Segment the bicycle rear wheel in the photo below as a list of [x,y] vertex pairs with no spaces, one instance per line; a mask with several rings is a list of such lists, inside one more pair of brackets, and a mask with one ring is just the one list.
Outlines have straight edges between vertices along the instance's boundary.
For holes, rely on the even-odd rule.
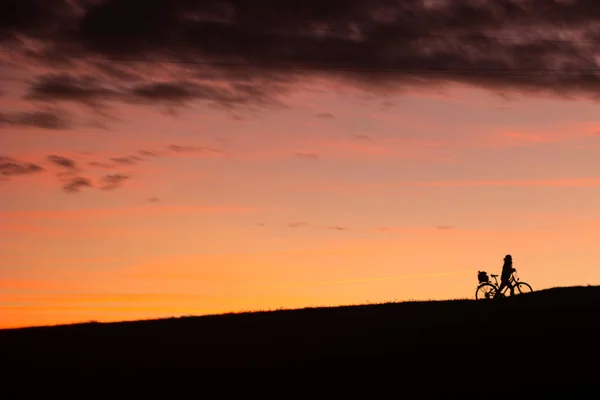
[[515,285],[514,290],[514,295],[530,293],[533,292],[533,291],[530,285],[524,282],[519,282]]
[[478,286],[478,287],[476,291],[476,299],[478,300],[487,299],[493,299],[497,291],[497,289],[493,284],[489,283],[485,283]]

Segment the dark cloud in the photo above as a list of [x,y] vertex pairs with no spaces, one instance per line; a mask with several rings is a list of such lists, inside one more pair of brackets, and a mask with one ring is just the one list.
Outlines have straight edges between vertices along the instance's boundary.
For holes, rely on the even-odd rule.
[[37,173],[44,171],[44,168],[36,164],[25,162],[20,161],[9,157],[0,156],[0,176],[8,177],[22,175],[27,175]]
[[114,78],[120,80],[132,82],[141,81],[143,80],[143,75],[142,77],[140,73],[130,66],[118,66],[113,63],[109,62],[103,62],[99,61],[94,63],[93,65],[110,78]]
[[153,202],[158,202],[161,200],[157,197],[150,197],[152,198],[148,198],[147,201],[150,202],[155,203]]
[[348,229],[347,228],[338,226],[329,226],[331,227],[327,227],[327,229],[340,231],[344,231]]
[[236,83],[229,85],[229,87],[219,87],[212,85],[201,84],[190,82],[163,82],[159,83],[143,84],[135,87],[126,93],[134,101],[149,103],[170,103],[176,105],[181,105],[189,102],[193,100],[208,100],[218,104],[230,107],[237,104],[246,104],[252,102],[259,102],[268,103],[271,101],[269,95],[257,87]]
[[63,190],[68,193],[75,193],[79,192],[82,188],[91,187],[93,186],[91,181],[87,178],[83,177],[73,177],[66,180],[66,182],[63,186]]
[[111,85],[111,77],[98,78],[85,75],[75,75],[71,73],[51,73],[37,77],[30,87],[25,97],[30,100],[49,102],[73,102],[86,104],[92,106],[105,105],[109,102],[120,101],[124,102],[148,104],[165,104],[171,106],[180,106],[195,100],[206,100],[228,108],[238,105],[255,103],[265,105],[276,103],[267,92],[266,87],[258,86],[248,83],[229,83],[224,86],[186,81],[178,81],[142,83],[131,86]]
[[115,168],[113,164],[95,161],[91,161],[93,162],[89,162],[88,165],[95,167],[107,169]]
[[95,105],[106,100],[119,98],[120,93],[114,90],[104,87],[102,82],[99,79],[87,76],[76,76],[66,73],[57,74],[53,73],[40,76],[31,85],[28,92],[25,97],[30,100],[47,101],[66,101],[84,103],[91,105]]
[[10,113],[0,113],[0,127],[3,125],[35,127],[46,129],[70,129],[71,124],[64,114],[55,111],[42,110],[36,111]]
[[437,229],[440,230],[450,230],[454,229],[454,227],[445,225],[441,225],[437,226]]
[[73,9],[66,0],[3,0],[0,4],[0,41],[16,41],[19,35],[23,35],[36,38],[51,38],[58,34],[66,26],[61,26],[65,21],[71,19],[70,15],[73,11]]
[[319,159],[318,155],[317,155],[313,153],[299,152],[295,152],[294,155],[295,156],[302,159],[311,160],[317,160]]
[[302,227],[307,225],[307,223],[305,222],[296,222],[288,224],[288,227],[293,228],[297,228]]
[[[202,98],[227,106],[268,101],[279,94],[287,84],[307,75],[338,78],[365,88],[395,90],[411,85],[437,85],[449,82],[460,82],[495,90],[515,90],[563,95],[581,94],[596,97],[600,89],[600,75],[588,71],[597,69],[596,56],[600,49],[600,4],[595,0],[457,0],[435,1],[413,0],[318,0],[286,1],[283,6],[280,0],[5,0],[0,3],[0,43],[10,49],[27,48],[27,52],[50,59],[85,62],[97,69],[102,78],[71,76],[62,72],[41,77],[30,87],[29,98],[48,101],[65,100],[91,103],[108,100],[182,103]],[[139,77],[157,68],[157,63],[143,60],[173,60],[170,79],[161,83],[142,82]],[[27,46],[34,42],[36,50]]]
[[[110,169],[114,168],[118,165],[124,166],[128,166],[136,164],[145,160],[139,156],[133,155],[128,156],[116,157],[109,158],[111,162],[92,161],[88,163],[88,165],[99,168]],[[140,154],[144,154],[144,152],[140,152]],[[152,156],[158,156],[157,154]]]
[[111,175],[107,175],[102,178],[100,182],[100,188],[103,190],[111,190],[120,187],[124,181],[129,179],[129,177],[121,174],[113,174]]
[[109,159],[112,161],[118,164],[125,165],[130,165],[135,164],[141,161],[143,161],[143,159],[137,156],[127,156],[123,157],[116,157]]
[[77,169],[75,161],[71,159],[62,156],[56,155],[49,155],[48,157],[47,155],[47,160],[55,165],[68,170],[75,170]]
[[141,150],[140,149],[139,154],[150,157],[159,157],[160,155],[159,153],[152,151],[145,150]]

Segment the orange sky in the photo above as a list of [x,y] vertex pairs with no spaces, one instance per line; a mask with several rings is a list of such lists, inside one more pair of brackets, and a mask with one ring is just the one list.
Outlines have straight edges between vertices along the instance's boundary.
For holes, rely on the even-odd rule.
[[[478,90],[458,86],[441,93],[422,91],[365,99],[351,87],[336,92],[322,85],[295,90],[285,98],[289,107],[275,111],[230,113],[197,106],[169,115],[135,105],[118,111],[123,118],[109,129],[84,128],[64,132],[22,127],[4,129],[0,137],[0,149],[12,158],[42,165],[47,171],[0,181],[0,327],[12,327],[94,320],[111,321],[239,311],[424,299],[473,298],[478,269],[499,273],[504,255],[510,252],[521,277],[535,288],[599,283],[600,176],[600,117],[593,102],[519,96],[508,99]],[[113,169],[130,177],[114,191],[87,187],[76,193],[64,193],[56,174],[60,169],[47,163],[46,154],[57,154],[75,161],[89,177],[101,176],[89,163],[138,154],[142,150],[164,153]],[[211,147],[225,153],[179,153],[168,150],[170,145]]]

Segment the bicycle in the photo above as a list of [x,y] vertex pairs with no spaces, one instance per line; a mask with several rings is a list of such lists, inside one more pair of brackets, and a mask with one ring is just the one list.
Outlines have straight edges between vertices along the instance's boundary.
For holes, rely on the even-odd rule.
[[[479,284],[476,291],[476,300],[497,298],[495,296],[499,289],[498,276],[494,274],[490,275],[494,280],[493,284],[488,277],[487,272],[483,271],[478,271],[478,276]],[[509,287],[508,285],[503,289],[498,298],[506,297],[506,291],[512,288],[511,295],[515,295],[529,293],[533,292],[532,287],[527,283],[519,280],[516,274],[516,270],[515,268],[509,279]]]

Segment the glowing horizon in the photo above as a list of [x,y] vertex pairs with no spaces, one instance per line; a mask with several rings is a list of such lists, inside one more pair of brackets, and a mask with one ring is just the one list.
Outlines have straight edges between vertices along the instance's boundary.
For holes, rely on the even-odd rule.
[[[399,11],[377,9],[378,1],[347,5],[354,13],[333,7],[325,18],[319,2],[308,0],[277,16],[256,2],[256,14],[238,4],[222,16],[186,13],[189,3],[154,1],[142,19],[127,1],[111,0],[96,4],[48,0],[0,33],[0,328],[91,321],[112,321],[245,311],[412,300],[474,298],[477,270],[500,271],[504,254],[511,253],[520,276],[537,290],[557,286],[597,284],[600,280],[600,250],[594,240],[600,224],[600,120],[596,93],[600,77],[522,73],[559,64],[589,68],[582,60],[595,58],[594,49],[579,42],[562,41],[562,56],[544,46],[532,48],[518,41],[491,41],[446,37],[403,39],[400,33],[417,27]],[[549,5],[547,18],[534,23],[524,8],[499,24],[516,38],[556,34],[544,24],[556,16],[574,16],[578,10],[557,2]],[[449,31],[465,9],[411,1],[409,15],[422,15],[418,26],[447,17]],[[358,24],[352,35],[318,28],[318,21]],[[467,15],[460,31],[478,36],[489,31]],[[427,70],[436,65],[472,66],[471,74]],[[489,22],[504,18],[491,3],[481,2],[477,12],[489,13]],[[173,62],[158,61],[157,50],[174,41],[178,45],[167,54]],[[578,21],[595,27],[593,13],[583,13]],[[399,28],[386,43],[377,32]],[[480,73],[491,65],[498,65],[503,74]],[[582,34],[580,29],[561,26],[561,33]],[[189,31],[190,24],[218,33]],[[350,15],[365,15],[362,28]],[[121,37],[105,29],[114,24]],[[249,62],[241,69],[231,59]],[[534,25],[524,33],[523,21]],[[338,59],[353,67],[342,69]]]
[[[19,178],[3,183],[0,217],[3,256],[0,285],[3,327],[95,321],[112,321],[285,308],[295,308],[420,299],[472,298],[476,284],[476,270],[499,271],[504,253],[511,251],[520,274],[537,289],[568,284],[587,284],[598,280],[593,232],[600,226],[600,212],[594,211],[599,179],[577,169],[544,175],[534,171],[517,174],[509,164],[503,171],[495,170],[494,160],[482,161],[484,150],[472,151],[472,161],[439,161],[436,172],[433,161],[425,154],[426,164],[413,155],[394,162],[392,149],[387,147],[390,160],[342,152],[349,160],[324,157],[319,142],[304,149],[319,154],[317,159],[286,158],[286,150],[279,150],[280,156],[244,162],[244,156],[219,159],[192,158],[139,163],[131,180],[117,190],[101,192],[88,187],[75,194],[61,192],[49,173]],[[556,153],[556,148],[530,146],[498,146],[487,151],[489,155],[530,153],[533,163],[545,163],[544,155]],[[64,151],[59,154],[83,165],[86,156]],[[337,128],[327,121],[332,136],[343,133],[344,121]],[[38,159],[13,151],[15,158],[39,163]],[[458,145],[445,151],[448,156],[465,151]],[[30,196],[32,190],[43,191],[44,198]],[[344,166],[364,175],[344,174]],[[561,153],[579,155],[583,152],[575,149]],[[430,170],[406,171],[411,166]],[[567,148],[569,137],[558,144]],[[163,171],[152,165],[163,162]],[[580,257],[577,267],[569,261]],[[189,174],[190,167],[200,175]]]

